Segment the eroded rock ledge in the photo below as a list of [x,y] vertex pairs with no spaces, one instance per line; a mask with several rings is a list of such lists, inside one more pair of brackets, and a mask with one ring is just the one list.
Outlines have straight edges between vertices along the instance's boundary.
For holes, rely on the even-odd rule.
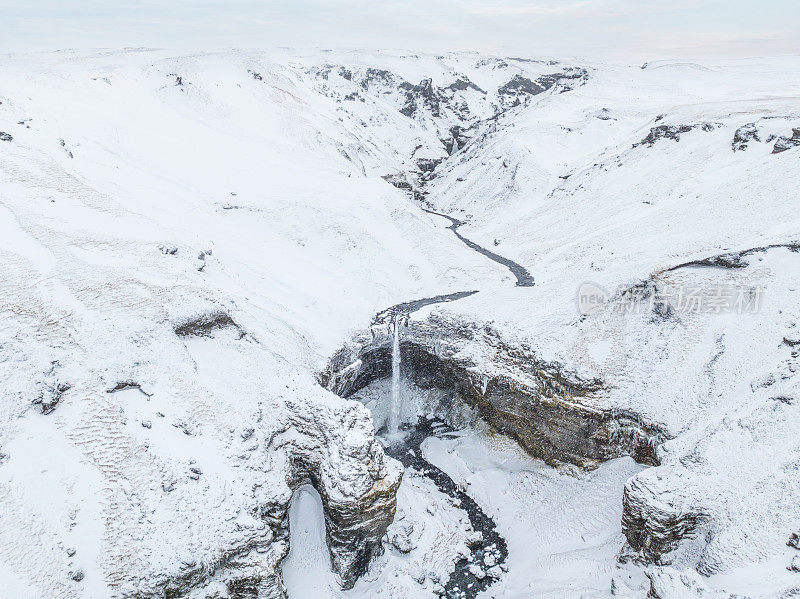
[[[673,478],[662,467],[643,471],[626,482],[623,494],[622,530],[635,560],[647,563],[668,564],[673,562],[666,557],[681,544],[687,545],[693,538],[702,544],[702,532],[709,517],[702,509],[694,505],[688,497],[683,497],[680,491],[675,491]],[[700,551],[694,552],[688,547],[686,553],[703,553]],[[680,555],[673,558],[680,559]]]
[[373,435],[371,415],[357,402],[316,403],[312,397],[306,401],[288,401],[282,419],[245,430],[242,437],[248,444],[259,445],[259,457],[248,465],[257,472],[285,472],[285,485],[255,484],[250,516],[259,525],[239,527],[237,534],[213,561],[184,562],[177,573],[168,574],[154,584],[151,591],[137,594],[136,599],[215,597],[233,599],[286,599],[280,571],[281,563],[289,549],[289,513],[293,492],[302,485],[311,484],[322,497],[326,527],[326,538],[333,569],[344,589],[350,589],[366,570],[372,558],[383,551],[381,540],[395,515],[397,490],[402,479],[402,465],[386,455]]
[[[640,463],[657,464],[655,447],[666,438],[656,425],[644,422],[633,413],[593,408],[591,399],[604,389],[600,379],[586,379],[556,363],[542,360],[526,347],[510,347],[493,328],[433,315],[428,320],[406,322],[400,343],[404,375],[423,388],[436,388],[453,392],[468,405],[476,409],[482,418],[498,431],[517,440],[528,453],[551,464],[570,463],[590,469],[611,458],[629,454]],[[379,326],[351,341],[332,358],[326,371],[319,376],[321,384],[342,397],[347,397],[375,380],[391,376],[391,338],[387,329]]]

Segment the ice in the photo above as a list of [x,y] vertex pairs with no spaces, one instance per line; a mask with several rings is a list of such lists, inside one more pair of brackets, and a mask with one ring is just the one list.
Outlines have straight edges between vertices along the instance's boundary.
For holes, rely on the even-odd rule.
[[402,410],[401,383],[401,362],[400,339],[400,314],[396,314],[394,319],[393,328],[392,363],[392,374],[391,405],[388,428],[389,438],[397,438],[400,414]]
[[290,539],[289,553],[282,563],[282,572],[284,583],[290,599],[320,599],[337,597],[338,584],[331,568],[325,536],[325,523],[321,498],[316,490],[310,484],[299,488],[294,492],[289,515]]

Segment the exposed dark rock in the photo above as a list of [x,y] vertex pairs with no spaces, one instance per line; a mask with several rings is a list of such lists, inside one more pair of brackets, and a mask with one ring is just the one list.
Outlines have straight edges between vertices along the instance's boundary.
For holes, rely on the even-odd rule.
[[787,545],[796,549],[800,549],[800,535],[796,532],[792,532],[789,539],[787,542]]
[[613,118],[608,108],[603,108],[596,114],[596,118],[600,119],[601,120],[612,120]]
[[427,173],[431,172],[442,162],[442,158],[419,158],[416,162],[417,166],[423,173]]
[[181,324],[175,328],[175,333],[180,336],[210,336],[216,330],[227,328],[234,328],[238,330],[241,338],[246,334],[244,332],[227,313],[219,311],[206,314],[200,316],[189,320]]
[[413,188],[404,175],[400,173],[392,174],[383,175],[382,178],[389,183],[395,187],[402,190],[411,191]]
[[13,140],[13,136],[11,134],[4,132],[0,131],[0,141],[4,141],[9,142]]
[[[382,552],[381,540],[394,517],[396,506],[396,493],[402,479],[397,470],[390,476],[376,477],[375,483],[369,491],[355,501],[350,497],[342,497],[338,490],[325,488],[320,475],[320,466],[312,455],[303,455],[302,449],[291,457],[294,472],[288,482],[293,489],[310,483],[318,492],[322,500],[326,525],[326,537],[333,567],[346,590],[352,588],[357,580],[366,570],[371,559]],[[372,451],[380,452],[377,442]]]
[[552,60],[546,61],[528,58],[520,57],[506,57],[510,60],[517,62],[526,63],[531,63],[546,64],[552,66],[558,64],[558,61]]
[[468,89],[472,89],[482,94],[486,94],[486,92],[482,89],[470,81],[465,77],[460,77],[453,83],[445,88],[452,91],[464,91]]
[[544,92],[546,88],[540,84],[520,75],[515,75],[512,79],[503,85],[498,90],[498,94],[502,96],[511,96],[517,98],[522,95],[536,95]]
[[798,146],[800,146],[800,128],[793,128],[793,133],[791,137],[782,136],[778,137],[773,147],[772,153],[775,154],[780,153]]
[[800,556],[793,556],[789,566],[787,566],[787,570],[794,572],[800,572]]
[[227,583],[226,589],[231,599],[259,599],[261,586],[263,579],[257,576],[234,579]]
[[413,85],[407,82],[401,83],[399,87],[406,92],[406,98],[405,105],[401,108],[400,112],[406,116],[410,117],[415,114],[420,104],[426,108],[430,113],[432,117],[440,117],[440,102],[444,100],[438,88],[434,88],[431,79],[427,78],[421,81],[418,85]]
[[139,391],[143,394],[149,397],[153,395],[143,390],[140,385],[136,382],[131,380],[126,381],[120,381],[111,387],[106,390],[107,393],[114,393],[120,391],[131,389],[135,389]]
[[390,539],[391,545],[401,553],[407,554],[411,552],[415,547],[409,535],[413,532],[413,527],[409,524],[405,529],[401,527],[397,532],[393,533]]
[[382,69],[368,68],[360,83],[361,87],[366,90],[368,90],[375,85],[378,85],[385,88],[388,87],[394,87],[394,76],[388,71]]
[[470,138],[465,134],[465,130],[459,126],[454,126],[450,128],[451,140],[443,141],[444,144],[448,149],[451,154],[461,149],[466,145]]
[[667,497],[660,496],[660,490],[652,487],[659,479],[651,475],[650,470],[629,479],[624,488],[623,501],[622,530],[631,548],[638,553],[638,558],[651,563],[661,563],[663,558],[677,547],[681,541],[698,535],[703,524],[707,522],[708,516],[700,511],[688,508],[679,502],[671,503]]
[[758,129],[755,123],[748,123],[738,128],[734,134],[732,145],[733,151],[738,151],[745,150],[747,147],[749,142],[753,141],[760,142],[761,140],[758,134]]
[[[254,507],[252,514],[266,526],[253,528],[239,543],[221,549],[217,558],[210,562],[191,561],[178,564],[175,573],[153,582],[152,592],[140,594],[141,599],[183,598],[192,596],[212,578],[226,585],[228,597],[282,599],[286,597],[280,574],[280,561],[288,554],[290,504],[293,491],[305,484],[312,484],[322,497],[328,546],[334,571],[345,589],[351,588],[359,576],[364,573],[371,559],[382,551],[381,541],[395,514],[397,489],[403,476],[400,464],[385,457],[380,445],[371,435],[361,435],[372,427],[370,415],[363,407],[354,405],[336,413],[341,428],[331,427],[330,416],[322,416],[318,410],[306,410],[304,404],[298,404],[280,425],[266,436],[264,430],[255,430],[247,435],[248,440],[260,435],[260,446],[266,451],[284,453],[286,461],[286,493],[281,493]],[[196,480],[202,475],[199,465],[189,462],[189,478]],[[161,486],[166,493],[174,490],[176,481],[168,481]],[[362,437],[365,442],[353,442]]]
[[498,89],[498,95],[505,104],[517,105],[525,101],[530,97],[540,94],[560,85],[561,91],[567,91],[572,89],[572,82],[585,82],[588,76],[588,72],[581,68],[569,67],[560,72],[540,76],[534,81],[518,74]]
[[706,132],[711,131],[720,125],[709,123],[696,123],[688,125],[658,125],[651,128],[647,136],[639,142],[632,146],[635,147],[642,145],[652,147],[656,141],[663,139],[670,139],[676,142],[680,140],[681,134],[686,133],[698,128]]
[[[602,390],[602,381],[598,379],[586,380],[557,363],[544,361],[528,350],[508,346],[490,329],[433,317],[422,323],[414,322],[404,330],[400,347],[405,374],[418,386],[454,392],[467,404],[476,408],[483,419],[499,431],[515,439],[532,455],[553,464],[568,462],[587,468],[595,467],[605,460],[622,455],[630,455],[640,463],[656,464],[655,446],[666,438],[657,426],[644,422],[634,414],[595,409],[582,402]],[[375,380],[391,375],[390,339],[388,333],[359,346],[344,348],[332,358],[328,371],[321,376],[321,382],[337,394],[346,397]],[[492,357],[492,364],[475,363],[463,349],[474,342],[487,349]]]
[[776,401],[787,404],[793,404],[794,402],[794,398],[789,396],[779,395],[781,396],[776,396],[770,397],[770,400],[775,401]]
[[66,146],[66,142],[64,139],[60,139],[58,140],[60,145],[64,150],[66,154],[70,159],[74,158],[73,154]]
[[[248,556],[261,550],[264,556],[268,556],[266,550],[275,538],[272,527],[268,527],[260,534],[243,547],[227,549],[212,563],[200,563],[193,561],[182,565],[180,573],[165,580],[160,581],[152,593],[138,595],[137,599],[146,597],[150,599],[162,598],[169,599],[181,599],[190,595],[194,589],[205,584],[212,577],[220,573],[231,572],[232,574],[226,585],[230,596],[241,599],[260,596],[278,599],[284,598],[283,588],[277,573],[278,560],[271,564],[265,563],[262,571],[266,574],[259,576],[243,576],[236,573],[253,569],[247,565]],[[255,583],[262,595],[240,594],[249,592]],[[280,529],[280,524],[274,524],[274,529]]]

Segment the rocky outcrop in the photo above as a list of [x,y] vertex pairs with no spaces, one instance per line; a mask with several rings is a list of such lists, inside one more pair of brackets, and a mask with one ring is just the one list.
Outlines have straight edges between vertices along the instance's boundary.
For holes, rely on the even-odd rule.
[[222,550],[214,563],[193,562],[179,566],[180,572],[157,583],[152,593],[140,597],[189,597],[199,587],[211,588],[212,582],[223,586],[226,592],[217,596],[231,598],[286,599],[280,573],[280,561],[288,554],[290,534],[288,514],[294,490],[306,484],[312,484],[322,498],[331,565],[344,589],[350,589],[366,570],[372,558],[382,552],[381,540],[394,517],[396,505],[396,493],[401,480],[402,468],[398,461],[385,457],[382,448],[372,434],[372,422],[369,412],[355,401],[333,407],[311,402],[307,405],[291,402],[282,422],[272,431],[248,429],[241,436],[248,443],[263,448],[263,462],[257,467],[270,473],[278,468],[286,473],[285,487],[256,488],[256,494],[267,493],[251,515],[264,524],[243,534],[242,541]]
[[666,556],[688,540],[699,537],[703,526],[708,520],[708,515],[693,507],[671,486],[676,482],[656,468],[644,471],[631,479],[626,483],[623,494],[622,530],[629,546],[636,553],[636,559],[651,563],[670,563]]
[[[421,388],[435,388],[453,392],[498,431],[515,439],[532,455],[553,464],[567,462],[591,469],[605,460],[622,455],[631,455],[640,463],[657,464],[655,448],[665,437],[656,425],[643,422],[634,414],[601,410],[592,406],[591,398],[602,390],[604,384],[598,379],[585,379],[558,363],[544,361],[527,348],[508,346],[492,328],[432,316],[424,322],[411,322],[403,331],[400,345],[404,374]],[[346,397],[375,380],[389,376],[392,370],[389,333],[378,326],[378,331],[354,341],[334,355],[326,372],[320,376],[320,382],[339,395]]]
[[228,328],[235,329],[242,338],[245,333],[232,318],[229,314],[221,311],[215,311],[192,318],[176,326],[175,333],[179,336],[207,336],[216,330]]
[[413,187],[402,173],[394,173],[382,176],[383,179],[396,188],[406,191],[412,191]]
[[566,68],[561,72],[542,75],[533,80],[520,75],[516,75],[498,89],[498,95],[504,105],[515,106],[524,103],[531,97],[542,93],[556,87],[560,87],[560,91],[570,91],[575,83],[583,85],[588,77],[588,72],[583,68]]
[[374,442],[365,452],[366,463],[375,465],[374,482],[364,492],[354,496],[323,477],[318,463],[310,456],[301,451],[291,457],[294,466],[289,485],[294,489],[309,483],[319,492],[323,503],[326,525],[326,535],[333,568],[345,589],[352,588],[356,581],[366,570],[371,559],[382,551],[381,540],[394,516],[396,505],[396,493],[401,480],[401,468],[395,463],[388,469],[383,462],[383,453],[378,444]]
[[[445,151],[452,154],[463,148],[474,135],[476,126],[493,120],[510,108],[527,103],[532,97],[548,91],[567,91],[578,85],[582,85],[588,78],[588,72],[585,68],[565,66],[553,72],[527,77],[519,73],[513,75],[495,90],[483,89],[474,83],[463,73],[451,72],[455,80],[437,85],[431,77],[425,77],[415,84],[397,73],[381,68],[372,67],[362,68],[324,64],[307,67],[304,71],[318,80],[317,91],[340,102],[357,100],[361,102],[379,99],[381,103],[388,101],[402,115],[434,127]],[[489,61],[495,69],[509,68],[507,63],[494,59]],[[551,61],[548,66],[556,66]]]
[[779,136],[775,142],[772,152],[774,154],[780,153],[798,146],[800,146],[800,128],[792,128],[792,137]]
[[405,91],[406,95],[405,104],[399,111],[406,116],[411,117],[415,114],[420,106],[424,107],[428,111],[432,117],[437,118],[440,116],[440,101],[444,99],[438,89],[433,87],[431,78],[425,78],[417,85],[413,85],[405,81],[400,84],[400,89]]
[[423,173],[427,173],[431,172],[442,162],[442,158],[420,158],[416,161],[418,169]]
[[755,123],[749,123],[740,127],[735,131],[732,143],[732,147],[733,151],[740,151],[745,150],[750,142],[753,141],[760,142],[761,140],[758,133],[758,129]]
[[695,129],[699,129],[705,132],[709,132],[722,125],[714,123],[703,122],[686,125],[658,125],[651,128],[647,136],[632,146],[637,147],[643,145],[651,147],[658,141],[662,139],[670,139],[676,142],[680,141],[681,134],[687,133]]

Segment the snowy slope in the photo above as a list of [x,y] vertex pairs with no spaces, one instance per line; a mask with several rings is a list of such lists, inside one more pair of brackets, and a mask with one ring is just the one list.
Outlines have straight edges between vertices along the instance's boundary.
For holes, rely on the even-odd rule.
[[[800,253],[782,246],[748,254],[743,268],[672,266],[725,253],[800,243],[799,153],[791,130],[800,126],[800,63],[794,57],[698,65],[667,62],[638,66],[541,62],[463,54],[437,56],[382,52],[233,52],[176,56],[159,51],[67,52],[0,57],[0,265],[0,597],[160,596],[169,580],[186,579],[188,597],[231,593],[230,578],[274,571],[287,548],[259,516],[263,506],[290,502],[294,455],[313,455],[332,494],[358,498],[397,475],[398,464],[379,452],[367,410],[319,387],[315,377],[342,343],[388,305],[456,291],[480,290],[476,295],[414,314],[419,320],[439,310],[470,323],[491,323],[511,346],[527,344],[540,356],[605,382],[597,407],[630,410],[663,427],[672,439],[660,448],[661,466],[643,470],[626,458],[570,480],[526,456],[514,454],[512,471],[504,471],[486,438],[466,436],[458,448],[479,501],[510,538],[509,572],[486,596],[569,596],[573,570],[590,561],[602,584],[583,576],[576,584],[591,596],[610,595],[612,577],[635,597],[646,594],[645,565],[616,563],[623,541],[619,509],[626,476],[641,502],[703,515],[698,534],[662,560],[676,569],[647,570],[655,585],[678,588],[699,571],[709,589],[774,597],[792,584],[786,541],[800,526],[797,508],[797,357]],[[389,548],[351,592],[342,592],[333,577],[321,579],[332,596],[434,596],[425,564],[444,577],[468,536],[463,517],[423,479],[407,475],[398,494],[398,514],[417,520],[418,547],[409,556]],[[762,289],[759,310],[742,314],[625,312],[614,309],[625,289],[647,280],[656,289],[727,286]],[[567,533],[537,523],[549,513],[512,509],[506,504],[536,505],[549,494],[566,498],[583,486],[604,500],[586,502],[586,520]],[[466,220],[459,233],[527,267],[537,285],[520,289],[506,268],[471,250],[423,207]],[[582,317],[575,303],[579,285],[588,281],[606,290],[613,301],[600,313]],[[425,446],[431,460],[454,477],[464,465],[449,462],[438,440]],[[525,538],[550,539],[554,545],[526,554]],[[314,498],[305,495],[291,515],[314,513]],[[489,490],[507,482],[515,490],[499,499]],[[439,516],[422,514],[431,501],[441,502]],[[555,522],[567,522],[574,512],[561,509]]]

